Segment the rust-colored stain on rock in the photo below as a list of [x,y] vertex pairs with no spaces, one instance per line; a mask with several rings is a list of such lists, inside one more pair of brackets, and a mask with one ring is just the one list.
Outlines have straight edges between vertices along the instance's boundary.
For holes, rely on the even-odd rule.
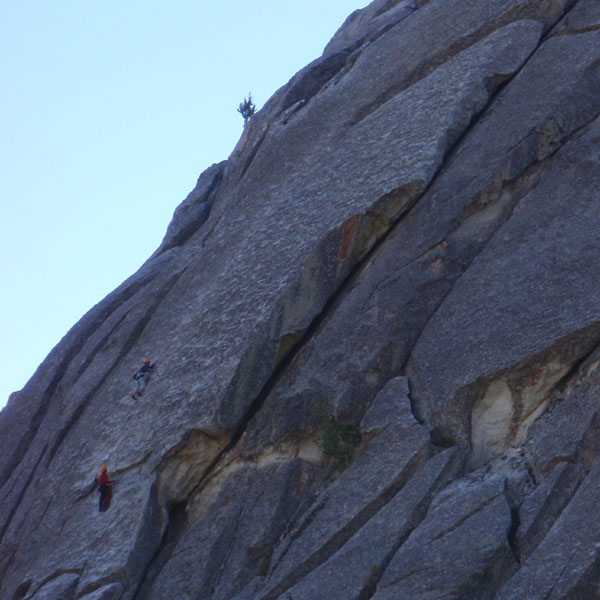
[[340,244],[338,250],[338,261],[344,261],[347,256],[356,231],[360,222],[361,215],[357,214],[344,222],[342,226],[342,231]]

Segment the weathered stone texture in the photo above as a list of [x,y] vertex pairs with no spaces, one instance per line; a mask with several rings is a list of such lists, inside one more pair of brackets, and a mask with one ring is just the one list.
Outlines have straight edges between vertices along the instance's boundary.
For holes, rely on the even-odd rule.
[[[380,509],[394,497],[432,452],[429,435],[414,419],[410,411],[407,396],[393,397],[403,388],[403,381],[392,381],[374,401],[373,411],[382,411],[381,405],[400,404],[399,410],[392,417],[387,427],[365,446],[350,467],[319,495],[303,517],[283,540],[273,559],[273,572],[270,574],[264,598],[275,598],[320,564],[330,555],[338,549]],[[365,418],[370,421],[368,412]]]
[[325,563],[318,567],[288,590],[289,596],[306,600],[317,600],[323,598],[342,600],[360,600],[373,590],[379,577],[396,551],[423,518],[433,495],[447,483],[460,469],[461,458],[456,449],[447,449],[431,458],[417,471],[400,491],[355,534]]
[[503,587],[498,596],[498,600],[523,599],[521,598],[552,600],[576,598],[591,599],[598,596],[600,568],[599,553],[600,527],[596,518],[599,480],[600,463],[596,463],[590,473],[583,482],[572,500],[560,516],[544,539],[513,578]]
[[500,477],[481,484],[464,480],[452,485],[437,496],[425,520],[411,535],[396,554],[378,584],[374,599],[381,600],[400,598],[491,598],[494,584],[514,558],[509,543],[507,535],[511,525],[511,514],[504,492],[504,482]]
[[170,248],[183,245],[204,223],[208,218],[216,192],[221,182],[228,163],[224,161],[208,168],[199,178],[195,188],[177,208],[163,240],[155,254],[159,254]]
[[228,477],[226,473],[220,477],[225,481],[215,481],[193,499],[187,509],[185,529],[169,551],[159,575],[144,588],[142,596],[153,600],[192,597],[230,598],[254,577],[267,574],[274,546],[298,507],[301,493],[309,488],[312,466],[293,459],[276,459],[271,463],[236,467]]
[[[211,600],[421,599],[598,598],[600,532],[593,521],[599,465],[600,222],[600,14],[596,0],[376,0],[348,18],[319,57],[300,71],[250,120],[230,158],[209,168],[175,213],[161,245],[142,267],[71,329],[0,415],[0,599],[149,600],[196,598]],[[318,414],[325,412],[338,424],[359,425],[362,440],[345,470],[321,452]],[[117,481],[110,511],[98,514],[93,474],[104,463]],[[158,362],[144,397],[132,400],[133,374],[145,355]]]

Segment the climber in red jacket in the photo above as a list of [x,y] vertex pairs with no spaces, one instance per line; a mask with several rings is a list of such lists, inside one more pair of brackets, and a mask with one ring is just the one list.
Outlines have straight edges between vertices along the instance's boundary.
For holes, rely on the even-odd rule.
[[103,465],[99,468],[101,472],[97,479],[98,485],[98,493],[100,494],[99,503],[99,512],[103,512],[107,510],[110,505],[110,500],[112,496],[112,491],[110,487],[108,487],[117,482],[114,480],[110,480],[107,473],[107,467]]

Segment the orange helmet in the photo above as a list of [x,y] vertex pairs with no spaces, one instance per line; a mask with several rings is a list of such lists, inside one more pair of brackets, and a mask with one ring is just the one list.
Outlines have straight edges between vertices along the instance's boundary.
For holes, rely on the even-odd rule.
[[107,467],[103,465],[100,467],[100,471],[103,473],[106,473],[107,471]]
[[144,363],[148,364],[152,361],[148,358],[145,358],[143,361]]

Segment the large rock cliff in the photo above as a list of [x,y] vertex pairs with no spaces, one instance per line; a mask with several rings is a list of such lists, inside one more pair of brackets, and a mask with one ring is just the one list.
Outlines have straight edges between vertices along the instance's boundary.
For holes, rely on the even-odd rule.
[[[600,7],[598,0],[377,0],[349,17],[319,57],[298,73],[251,119],[230,159],[208,169],[176,212],[161,245],[142,267],[74,326],[0,414],[0,597],[4,600],[186,600],[590,599],[600,597],[600,528],[596,514],[600,485]],[[111,510],[99,514],[93,478],[103,462],[117,480]],[[132,375],[145,355],[158,362],[145,396],[134,401]],[[337,433],[350,432],[355,446],[334,445]]]

